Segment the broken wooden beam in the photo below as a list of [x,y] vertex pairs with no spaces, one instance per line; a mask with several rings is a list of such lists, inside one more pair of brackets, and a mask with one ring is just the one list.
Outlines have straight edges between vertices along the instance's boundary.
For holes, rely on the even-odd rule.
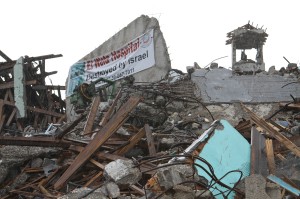
[[81,115],[69,125],[55,136],[58,140],[59,139],[63,138],[65,134],[66,134],[78,124],[78,123],[86,116],[82,114],[83,115]]
[[87,121],[84,127],[83,135],[86,135],[91,134],[96,116],[100,103],[101,99],[100,101],[100,96],[96,96],[95,98],[94,96],[92,103],[88,116]]
[[285,107],[285,106],[289,109],[295,109],[300,110],[300,103],[294,103],[286,105],[288,104],[286,103],[279,103],[280,108],[281,107]]
[[138,133],[132,136],[129,140],[129,144],[126,145],[121,148],[115,152],[115,154],[120,155],[124,155],[126,153],[136,145],[141,139],[142,138],[144,137],[146,133],[145,131],[145,127],[143,127]]
[[265,154],[266,153],[263,153],[265,146],[265,139],[263,135],[259,132],[257,130],[255,127],[252,127],[251,130],[251,160],[250,164],[251,170],[250,168],[251,174],[257,174],[261,175],[265,177],[268,176],[267,167],[267,158]]
[[[10,82],[8,82],[0,84],[0,90],[3,89],[14,88],[14,82],[12,81]],[[37,80],[28,80],[30,81],[26,81],[25,84],[26,85],[32,85],[37,84]]]
[[265,140],[266,148],[267,159],[269,171],[270,174],[275,174],[276,167],[275,162],[273,147],[273,144],[271,139],[267,139]]
[[111,116],[117,104],[118,100],[121,96],[122,92],[121,94],[121,90],[119,90],[119,91],[115,98],[113,102],[106,113],[104,115],[99,124],[100,126],[104,126],[107,123]]
[[152,134],[152,132],[149,125],[148,124],[144,124],[146,125],[144,126],[147,140],[149,152],[150,156],[154,156],[156,155],[156,151],[154,141]]
[[8,62],[12,62],[12,60],[4,53],[0,50],[0,56],[6,60]]
[[55,85],[35,85],[31,87],[35,90],[66,90],[66,87],[65,86]]
[[71,142],[66,141],[62,140],[58,140],[51,137],[14,137],[4,136],[0,136],[0,145],[6,145],[25,146],[30,146],[49,147],[59,147],[66,148],[70,146],[71,144]]
[[254,123],[260,127],[268,133],[270,133],[272,137],[273,137],[280,142],[297,156],[300,157],[300,149],[296,145],[283,135],[279,132],[275,130],[263,119],[258,116],[249,109],[246,106],[242,105],[245,110],[250,114],[251,119]]
[[127,119],[130,112],[137,106],[140,101],[140,97],[131,97],[120,109],[103,128],[99,131],[94,138],[83,150],[76,158],[66,171],[63,174],[54,185],[54,189],[57,190],[61,189],[67,182],[74,173],[93,155],[110,136],[118,130]]
[[[64,116],[64,114],[62,114],[51,111],[46,110],[39,108],[27,106],[26,107],[27,110],[39,113],[43,113],[43,114],[52,116],[56,117],[60,117],[59,118]],[[3,102],[5,105],[14,106],[15,106],[15,103],[14,102],[6,101],[3,100]]]
[[[280,142],[276,140],[274,140],[273,143],[273,148],[276,153],[280,153],[284,151],[288,150],[286,146],[285,146]],[[294,136],[287,138],[292,142],[299,147],[300,147],[300,136]]]

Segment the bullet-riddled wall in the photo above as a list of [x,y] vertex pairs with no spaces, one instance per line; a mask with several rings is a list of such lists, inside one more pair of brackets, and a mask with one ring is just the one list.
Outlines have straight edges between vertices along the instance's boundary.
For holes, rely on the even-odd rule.
[[[154,29],[154,50],[155,64],[153,67],[149,68],[137,73],[133,74],[136,82],[153,82],[161,80],[168,72],[171,68],[171,64],[165,40],[162,33],[157,19],[142,15],[133,21],[124,28],[117,33],[94,50],[78,61],[84,61],[89,60],[98,56],[104,55],[120,48],[130,41],[136,38],[149,30]],[[68,121],[74,120],[74,113],[71,113],[72,107],[69,102],[69,100],[67,97],[67,107],[66,109],[67,113]]]

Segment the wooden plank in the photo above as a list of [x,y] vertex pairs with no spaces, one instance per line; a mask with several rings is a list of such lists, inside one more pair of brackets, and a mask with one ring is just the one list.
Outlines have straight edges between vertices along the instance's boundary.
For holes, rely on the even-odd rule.
[[53,137],[22,137],[4,136],[0,136],[0,145],[6,145],[25,146],[31,146],[50,147],[61,147],[66,148],[70,146],[71,142],[70,142],[63,140],[54,139]]
[[105,141],[109,139],[110,136],[118,130],[126,120],[127,119],[129,114],[138,104],[141,98],[137,97],[131,97],[120,109],[113,117],[100,131],[94,138],[83,150],[76,158],[70,166],[63,174],[54,185],[54,189],[57,190],[61,189],[75,172],[98,150]]
[[84,187],[88,187],[90,185],[97,179],[103,176],[103,172],[101,171],[99,172],[85,184]]
[[277,155],[276,153],[276,157],[277,157],[282,161],[287,161],[287,160],[282,154],[278,153]]
[[148,124],[145,124],[144,129],[145,127],[146,139],[147,137],[148,148],[150,156],[154,156],[156,155],[156,151],[154,143],[154,138],[153,140],[152,132]]
[[14,99],[11,89],[9,89],[7,90],[8,94],[8,101],[14,102]]
[[55,85],[35,85],[31,87],[35,90],[66,90],[66,87],[65,86]]
[[8,89],[5,93],[5,95],[3,99],[4,101],[8,100],[8,91],[9,91]]
[[117,104],[118,100],[121,96],[121,91],[120,89],[112,104],[109,108],[107,112],[104,115],[99,124],[100,126],[104,126],[107,123],[111,116]]
[[2,120],[3,110],[4,104],[4,100],[0,99],[0,122]]
[[57,134],[56,138],[60,139],[72,129],[84,118],[84,115],[80,115],[78,118],[69,125],[61,132]]
[[144,137],[146,133],[145,131],[145,127],[141,129],[140,130],[137,134],[136,134],[132,136],[129,140],[129,144],[126,145],[121,148],[114,153],[114,154],[123,155],[126,153],[136,145],[141,139],[142,138]]
[[[113,161],[119,159],[128,160],[128,158],[125,158],[125,157],[113,154],[101,152],[96,152],[95,155],[98,159],[103,160],[109,160]],[[71,150],[78,152],[82,152],[84,148],[85,147],[72,145],[68,148]]]
[[[34,107],[26,106],[26,108],[27,110],[39,113],[42,113],[46,115],[57,117],[62,117],[65,115],[63,114],[58,113],[51,111],[49,111],[42,109]],[[3,101],[4,104],[7,105],[11,106],[15,106],[15,103],[13,102],[7,101]]]
[[263,119],[259,117],[249,109],[243,105],[243,108],[250,114],[251,118],[251,119],[255,124],[259,126],[267,132],[271,134],[272,138],[273,137],[280,142],[297,156],[300,157],[300,150],[296,145],[283,135],[279,132],[275,130]]
[[[276,140],[274,140],[273,143],[273,150],[276,152],[280,153],[284,151],[288,150],[282,143]],[[294,136],[287,138],[292,142],[299,147],[300,145],[300,136]]]
[[95,118],[96,118],[96,116],[100,103],[100,96],[97,96],[93,98],[93,100],[90,111],[88,116],[87,121],[84,128],[83,135],[86,135],[91,133],[92,131],[93,126]]
[[6,116],[6,114],[4,114],[3,113],[2,118],[0,121],[0,133],[1,133],[3,126],[5,122]]
[[16,113],[17,109],[15,107],[12,112],[11,113],[11,114],[8,119],[6,123],[6,124],[8,127],[11,123]]
[[[293,104],[289,104],[287,107],[287,108],[300,110],[300,103],[291,103]],[[282,107],[286,106],[287,103],[279,103],[279,106]]]
[[101,169],[104,169],[105,166],[97,161],[93,159],[90,159],[89,161]]
[[57,113],[52,111],[48,111],[43,109],[27,106],[26,107],[27,110],[35,112],[40,113],[51,116],[58,117],[59,117],[59,118],[64,116],[64,114]]
[[[11,82],[7,82],[2,84],[0,84],[0,90],[3,89],[15,88],[14,87],[14,83],[12,80]],[[26,81],[26,85],[33,85],[37,83],[37,80],[28,80],[30,81]]]
[[265,140],[264,136],[260,133],[253,127],[251,129],[251,160],[250,164],[251,168],[251,174],[259,174],[265,177],[268,176],[267,165],[267,158],[265,153],[263,153],[263,151],[265,147]]
[[142,189],[141,189],[135,185],[130,185],[129,187],[133,190],[138,192],[139,194],[144,195],[145,195],[145,191]]
[[33,125],[33,126],[36,130],[38,127],[39,113],[35,113]]
[[271,174],[275,174],[276,167],[275,162],[273,148],[273,144],[271,139],[266,139],[265,144],[266,142],[266,150],[268,165],[270,175]]

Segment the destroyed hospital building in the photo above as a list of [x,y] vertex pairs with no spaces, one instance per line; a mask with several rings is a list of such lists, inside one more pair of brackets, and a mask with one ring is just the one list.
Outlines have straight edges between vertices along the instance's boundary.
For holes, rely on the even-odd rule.
[[[228,33],[226,42],[232,61],[231,69],[227,69],[214,62],[207,67],[200,66],[195,62],[194,66],[187,66],[187,73],[172,68],[167,46],[157,19],[142,15],[130,23],[98,47],[77,61],[70,67],[65,86],[55,85],[47,85],[45,78],[58,72],[47,72],[46,63],[48,59],[59,58],[63,55],[22,56],[14,60],[0,50],[0,56],[4,59],[0,66],[0,198],[62,198],[117,198],[121,199],[134,198],[138,199],[173,198],[214,198],[219,199],[300,198],[300,105],[299,66],[286,60],[288,64],[277,71],[264,62],[263,49],[268,36],[265,29],[255,27],[248,23]],[[251,60],[247,53],[256,50],[255,58]]]

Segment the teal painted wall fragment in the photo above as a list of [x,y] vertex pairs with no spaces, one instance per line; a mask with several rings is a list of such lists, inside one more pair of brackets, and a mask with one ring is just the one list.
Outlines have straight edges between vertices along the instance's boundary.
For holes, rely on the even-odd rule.
[[[250,175],[250,159],[251,149],[250,145],[244,137],[225,120],[221,120],[219,121],[215,121],[211,128],[206,131],[200,138],[202,138],[202,141],[208,141],[205,145],[199,155],[199,157],[203,158],[210,163],[214,170],[216,177],[221,180],[221,182],[229,186],[229,187],[233,187],[238,181],[241,175],[241,172],[234,172],[230,173],[224,177],[225,174],[229,172],[234,170],[238,170],[242,172],[242,179]],[[228,189],[218,184],[206,173],[201,168],[196,166],[197,171],[198,175],[203,177],[213,184],[210,190],[217,199],[221,199],[225,197],[223,197],[222,192],[226,195],[229,193]],[[209,171],[208,165],[199,160],[196,160],[195,163],[202,166]],[[228,196],[229,199],[234,198],[235,193],[231,192]],[[218,123],[218,125],[213,125]]]

